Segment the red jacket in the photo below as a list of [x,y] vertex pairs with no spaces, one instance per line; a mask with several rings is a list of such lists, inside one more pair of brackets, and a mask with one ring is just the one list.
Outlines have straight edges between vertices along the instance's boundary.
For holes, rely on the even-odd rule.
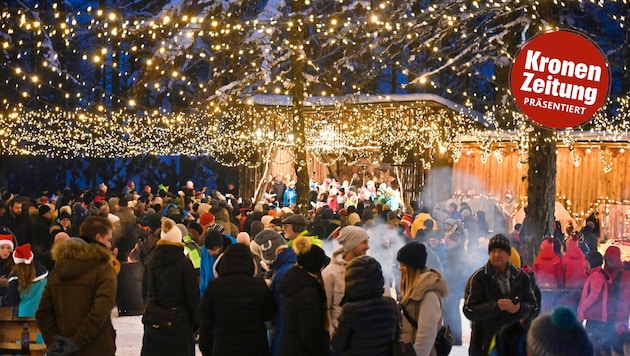
[[560,257],[554,252],[553,243],[545,239],[541,245],[541,249],[533,264],[533,268],[538,286],[542,289],[556,289],[562,287],[563,283],[563,275],[561,261]]
[[572,245],[568,245],[567,250],[562,259],[562,265],[564,276],[564,284],[565,288],[582,289],[587,279],[586,271],[585,267],[586,261],[584,253],[579,248],[577,244]]
[[608,321],[607,304],[609,289],[609,284],[611,283],[611,279],[601,267],[594,267],[589,272],[589,276],[582,291],[582,294],[578,308],[578,318],[580,321],[585,320]]

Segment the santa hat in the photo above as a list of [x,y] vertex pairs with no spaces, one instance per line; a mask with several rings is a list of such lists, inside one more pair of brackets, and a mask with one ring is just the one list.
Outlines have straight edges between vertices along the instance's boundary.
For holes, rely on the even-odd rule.
[[0,245],[8,245],[12,248],[10,249],[13,250],[15,245],[14,246],[14,241],[12,233],[6,228],[0,226]]
[[13,258],[15,263],[18,264],[22,263],[26,264],[30,264],[33,260],[34,256],[31,250],[31,246],[30,243],[26,243],[17,247],[13,253]]

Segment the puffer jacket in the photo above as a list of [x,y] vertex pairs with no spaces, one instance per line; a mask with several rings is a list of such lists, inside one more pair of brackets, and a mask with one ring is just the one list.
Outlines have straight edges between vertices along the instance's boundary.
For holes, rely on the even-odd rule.
[[325,325],[325,308],[326,298],[324,289],[317,279],[300,266],[296,265],[288,269],[280,283],[280,290],[283,296],[282,306],[283,328],[282,341],[280,355],[293,356],[297,355],[304,356],[323,356],[330,355],[329,335]]
[[55,245],[52,250],[52,255],[55,262],[55,269],[49,274],[48,281],[37,312],[36,317],[45,342],[49,345],[53,344],[55,335],[71,338],[81,349],[73,355],[114,355],[116,350],[115,331],[111,322],[111,312],[115,305],[115,301],[117,285],[117,276],[109,262],[112,256],[107,250],[95,244],[89,244],[82,240],[76,239],[71,239],[61,244]]
[[565,288],[576,289],[582,289],[587,279],[585,267],[586,259],[584,254],[578,246],[577,244],[571,245],[567,244],[567,249],[565,254],[562,259],[562,268],[564,276],[564,284]]
[[557,289],[563,286],[563,277],[561,261],[560,257],[554,252],[554,242],[547,240],[543,240],[540,251],[533,264],[533,268],[538,286],[542,289]]
[[337,329],[331,340],[332,348],[347,355],[367,355],[374,356],[390,354],[393,342],[397,340],[398,323],[397,304],[392,298],[383,296],[384,281],[380,264],[373,257],[364,256],[355,259],[347,266],[345,277],[346,291]]

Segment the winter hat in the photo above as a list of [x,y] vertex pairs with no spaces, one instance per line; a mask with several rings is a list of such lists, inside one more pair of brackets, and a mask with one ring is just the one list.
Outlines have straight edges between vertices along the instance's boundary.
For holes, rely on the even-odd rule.
[[218,247],[220,247],[224,245],[224,238],[222,233],[218,231],[213,229],[209,229],[202,237],[204,241],[204,245],[206,249],[214,249]]
[[15,247],[13,235],[6,227],[0,226],[0,245],[9,245],[11,249],[12,251]]
[[513,247],[511,247],[511,253],[509,257],[509,262],[514,266],[518,268],[522,267],[521,266],[521,258],[517,250]]
[[160,215],[154,212],[152,213],[147,212],[147,213],[141,220],[139,225],[149,227],[150,231],[154,231],[160,228],[161,220]]
[[185,225],[184,225],[180,223],[176,224],[177,228],[181,231],[182,237],[187,236],[189,236],[189,234],[188,230]]
[[594,355],[594,348],[585,330],[578,322],[574,313],[569,309],[565,307],[559,307],[550,314],[543,315],[534,320],[527,334],[526,341],[528,353],[540,356],[569,356]]
[[278,232],[272,230],[266,229],[257,234],[251,242],[250,244],[250,248],[253,253],[258,256],[268,264],[274,261],[276,257],[276,250],[281,246],[286,244],[284,239],[282,237]]
[[204,214],[209,212],[211,208],[211,205],[207,203],[201,203],[198,205],[197,212],[199,216],[202,216]]
[[45,214],[50,212],[51,210],[50,206],[44,204],[44,205],[39,206],[38,210],[39,216],[43,216]]
[[208,212],[204,213],[200,216],[199,221],[200,225],[205,226],[207,226],[214,223],[215,221],[215,217],[212,213]]
[[360,215],[355,212],[352,213],[350,213],[347,218],[347,225],[351,226],[355,226],[362,221],[361,220]]
[[302,236],[295,239],[292,246],[297,256],[297,264],[302,267],[310,273],[319,274],[324,267],[328,264],[330,260],[322,249],[316,245],[313,245],[307,237]]
[[342,228],[341,228],[338,239],[338,241],[342,246],[344,254],[345,253],[350,251],[356,247],[364,241],[368,240],[369,237],[366,231],[360,227],[356,226],[347,226]]
[[274,219],[273,216],[267,215],[266,215],[261,218],[261,222],[265,228],[269,227],[270,224],[273,219]]
[[250,236],[247,232],[239,232],[237,235],[236,239],[237,243],[242,244],[249,246],[251,241]]
[[574,234],[566,240],[566,244],[567,250],[572,249],[570,248],[575,248],[579,247],[579,236],[580,235]]
[[31,243],[27,243],[16,247],[14,252],[13,253],[13,258],[15,263],[18,264],[24,263],[25,264],[29,264],[33,261],[34,255],[31,250]]
[[58,219],[59,221],[63,219],[71,219],[71,214],[65,211],[61,211],[59,215],[58,214]]
[[175,243],[182,243],[182,233],[180,229],[176,225],[175,221],[169,218],[163,218],[162,217],[160,239]]
[[448,218],[444,220],[444,224],[447,225],[449,225],[453,227],[457,226],[457,221],[455,219],[451,218]]
[[402,263],[413,268],[422,269],[426,267],[427,253],[425,245],[414,241],[408,243],[399,249],[397,256],[397,260]]
[[501,249],[505,251],[508,255],[511,255],[511,247],[509,239],[505,236],[501,234],[496,234],[489,240],[488,247],[488,253],[489,253],[494,249]]
[[207,228],[208,232],[210,230],[214,230],[219,232],[222,234],[224,233],[225,229],[225,228],[223,225],[214,223],[210,225]]
[[600,267],[603,263],[603,257],[600,252],[596,251],[591,251],[586,255],[586,259],[588,262],[590,266],[590,268]]
[[282,224],[299,225],[303,226],[307,226],[308,225],[308,221],[307,220],[303,215],[299,214],[292,214],[287,217],[286,217],[282,220]]

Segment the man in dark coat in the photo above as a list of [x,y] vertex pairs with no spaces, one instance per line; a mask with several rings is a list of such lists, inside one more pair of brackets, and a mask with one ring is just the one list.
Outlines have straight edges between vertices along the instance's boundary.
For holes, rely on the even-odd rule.
[[270,354],[266,331],[265,322],[272,319],[276,311],[276,304],[271,292],[262,278],[253,278],[255,267],[250,250],[243,244],[229,245],[215,266],[219,277],[209,281],[200,306],[200,326],[199,347],[203,354],[216,356],[225,355],[258,355],[262,356]]
[[12,231],[17,240],[17,246],[32,242],[33,236],[32,238],[33,233],[31,223],[29,218],[23,210],[23,201],[19,198],[13,198],[8,205],[8,211],[4,214],[0,220],[0,225],[4,226]]
[[539,308],[536,301],[530,280],[527,274],[509,263],[511,248],[508,237],[498,233],[490,239],[488,248],[489,258],[487,264],[474,272],[467,282],[464,299],[465,299],[463,310],[465,316],[472,321],[472,327],[469,354],[473,356],[488,355],[491,342],[493,337],[502,327],[518,320],[525,319]]

